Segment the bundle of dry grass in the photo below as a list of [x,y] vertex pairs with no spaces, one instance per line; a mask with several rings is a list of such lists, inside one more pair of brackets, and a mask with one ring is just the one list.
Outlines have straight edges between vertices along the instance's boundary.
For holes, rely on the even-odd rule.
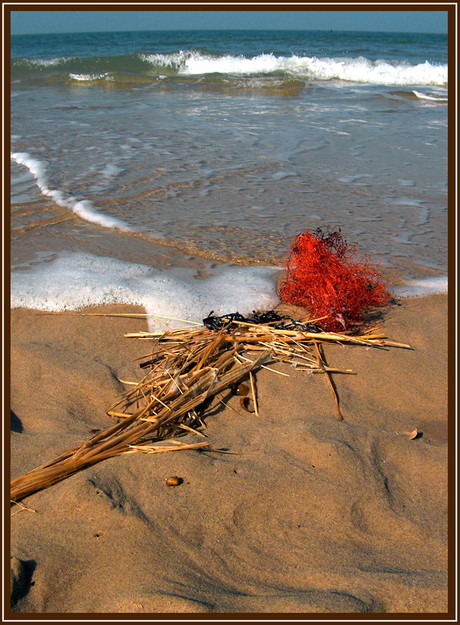
[[[155,453],[197,448],[209,445],[207,441],[186,444],[176,439],[190,432],[203,436],[200,431],[204,424],[202,418],[211,399],[223,391],[233,387],[248,375],[250,379],[255,411],[258,415],[252,371],[276,361],[286,362],[300,369],[325,374],[334,395],[339,420],[342,416],[331,376],[337,370],[327,366],[321,346],[326,343],[351,344],[378,347],[394,346],[405,347],[410,346],[386,340],[384,335],[372,331],[359,336],[321,332],[316,327],[314,332],[306,331],[294,323],[291,330],[272,323],[254,323],[230,319],[217,330],[204,326],[168,331],[162,334],[144,333],[131,334],[127,337],[153,340],[153,350],[139,365],[148,371],[143,379],[127,392],[108,410],[108,414],[121,419],[118,423],[78,447],[70,449],[57,458],[35,469],[11,482],[11,501],[16,502],[107,458],[123,454],[138,452]],[[350,370],[339,370],[346,374]]]

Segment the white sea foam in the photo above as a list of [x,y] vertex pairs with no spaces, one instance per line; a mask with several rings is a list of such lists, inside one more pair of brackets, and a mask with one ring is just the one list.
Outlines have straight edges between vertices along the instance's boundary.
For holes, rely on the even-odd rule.
[[98,74],[79,74],[71,73],[70,72],[69,77],[74,80],[84,82],[99,80],[105,79],[109,77],[110,78],[108,73]]
[[[161,271],[152,267],[130,263],[112,258],[100,257],[88,254],[67,252],[52,260],[34,265],[30,269],[11,272],[11,308],[22,307],[50,311],[76,310],[89,306],[113,304],[127,304],[144,306],[148,313],[199,322],[214,309],[216,315],[238,311],[243,315],[258,309],[270,309],[277,305],[275,275],[280,269],[273,267],[237,267],[225,265],[207,270],[214,275],[205,279],[195,279],[193,270],[187,269]],[[157,329],[158,325],[152,319],[151,328]]]
[[259,73],[272,73],[278,71],[288,71],[293,68],[292,61],[284,57],[276,57],[271,54],[264,54],[251,59],[240,56],[225,55],[217,58],[194,54],[186,60],[185,66],[181,73],[186,74],[207,74],[211,73],[242,74],[247,75]]
[[446,85],[448,80],[448,64],[432,64],[427,61],[415,65],[404,62],[390,62],[383,60],[371,61],[365,57],[347,58],[330,58],[304,57],[293,55],[291,57],[277,56],[273,54],[262,54],[249,59],[243,56],[225,55],[218,57],[194,52],[182,52],[171,54],[162,54],[140,55],[143,59],[157,66],[171,69],[183,75],[204,75],[214,73],[241,75],[284,73],[296,77],[311,80],[336,80],[370,84],[393,85]]
[[439,276],[409,281],[404,285],[395,286],[393,290],[395,295],[402,297],[418,297],[437,294],[447,293],[448,289],[448,277],[444,274],[443,276]]
[[430,85],[443,85],[447,83],[447,65],[433,65],[428,62],[422,64],[412,65],[405,63],[392,63],[382,60],[373,62],[363,57],[353,59],[349,58],[327,59],[309,59],[305,64],[312,75],[312,79],[328,80],[332,79],[362,83],[388,85],[409,85],[413,84]]
[[73,57],[56,57],[58,58],[46,59],[28,59],[23,62],[32,66],[46,67],[50,67],[62,64],[68,62],[69,60],[73,60]]
[[43,195],[50,197],[58,205],[68,209],[76,213],[80,218],[92,223],[95,223],[101,226],[127,232],[131,231],[131,228],[123,221],[109,215],[103,214],[96,210],[90,201],[86,200],[79,200],[71,195],[57,189],[49,189],[46,174],[46,165],[42,162],[33,158],[27,153],[12,153],[10,157],[19,164],[28,168],[30,172],[34,177],[37,185]]
[[416,90],[413,90],[413,92],[418,98],[423,99],[442,102],[447,102],[449,98],[445,97],[437,97],[420,92]]

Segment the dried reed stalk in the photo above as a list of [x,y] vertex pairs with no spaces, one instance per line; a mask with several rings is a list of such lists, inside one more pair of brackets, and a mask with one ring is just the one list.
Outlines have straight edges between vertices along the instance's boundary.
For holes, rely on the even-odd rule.
[[[188,433],[202,434],[198,431],[203,425],[199,412],[204,411],[210,399],[232,386],[256,369],[262,367],[283,375],[287,374],[271,369],[262,363],[268,360],[290,363],[312,372],[324,372],[333,391],[339,418],[342,419],[336,393],[330,377],[332,370],[327,366],[320,350],[320,344],[345,343],[378,347],[394,346],[405,347],[409,345],[385,341],[384,335],[351,336],[332,333],[316,333],[276,329],[268,325],[234,322],[223,330],[215,331],[203,326],[169,331],[162,334],[137,333],[138,338],[155,340],[150,354],[139,366],[147,371],[142,380],[129,390],[108,410],[108,414],[121,419],[118,423],[98,434],[80,446],[68,450],[53,460],[11,481],[11,502],[17,502],[109,457],[135,452],[154,453],[200,448],[209,445],[207,441],[188,444],[173,440]],[[251,387],[256,411],[258,415],[256,395],[251,373]],[[243,352],[262,352],[253,359],[246,357]],[[316,351],[316,359],[311,352]]]

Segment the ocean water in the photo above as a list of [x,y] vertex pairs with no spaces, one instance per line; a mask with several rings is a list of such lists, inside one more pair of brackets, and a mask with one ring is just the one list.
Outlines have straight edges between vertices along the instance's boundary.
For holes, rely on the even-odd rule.
[[221,313],[271,307],[277,304],[276,279],[295,235],[308,228],[335,227],[365,255],[374,254],[383,272],[409,294],[447,289],[447,36],[423,34],[302,31],[188,31],[67,34],[11,37],[11,305],[54,311],[108,303],[141,304],[154,314],[199,321],[212,310]]

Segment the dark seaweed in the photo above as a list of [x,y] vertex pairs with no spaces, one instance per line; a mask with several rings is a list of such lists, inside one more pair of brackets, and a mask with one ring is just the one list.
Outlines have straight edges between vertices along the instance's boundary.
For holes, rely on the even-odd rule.
[[252,315],[246,317],[238,312],[226,314],[221,316],[213,315],[214,311],[212,310],[207,317],[203,319],[203,323],[208,329],[216,331],[229,328],[233,322],[243,322],[255,324],[271,324],[275,329],[294,330],[298,330],[306,332],[315,333],[324,332],[321,327],[313,323],[302,323],[294,320],[290,317],[286,315],[280,315],[272,310],[267,311],[260,313],[253,311]]

